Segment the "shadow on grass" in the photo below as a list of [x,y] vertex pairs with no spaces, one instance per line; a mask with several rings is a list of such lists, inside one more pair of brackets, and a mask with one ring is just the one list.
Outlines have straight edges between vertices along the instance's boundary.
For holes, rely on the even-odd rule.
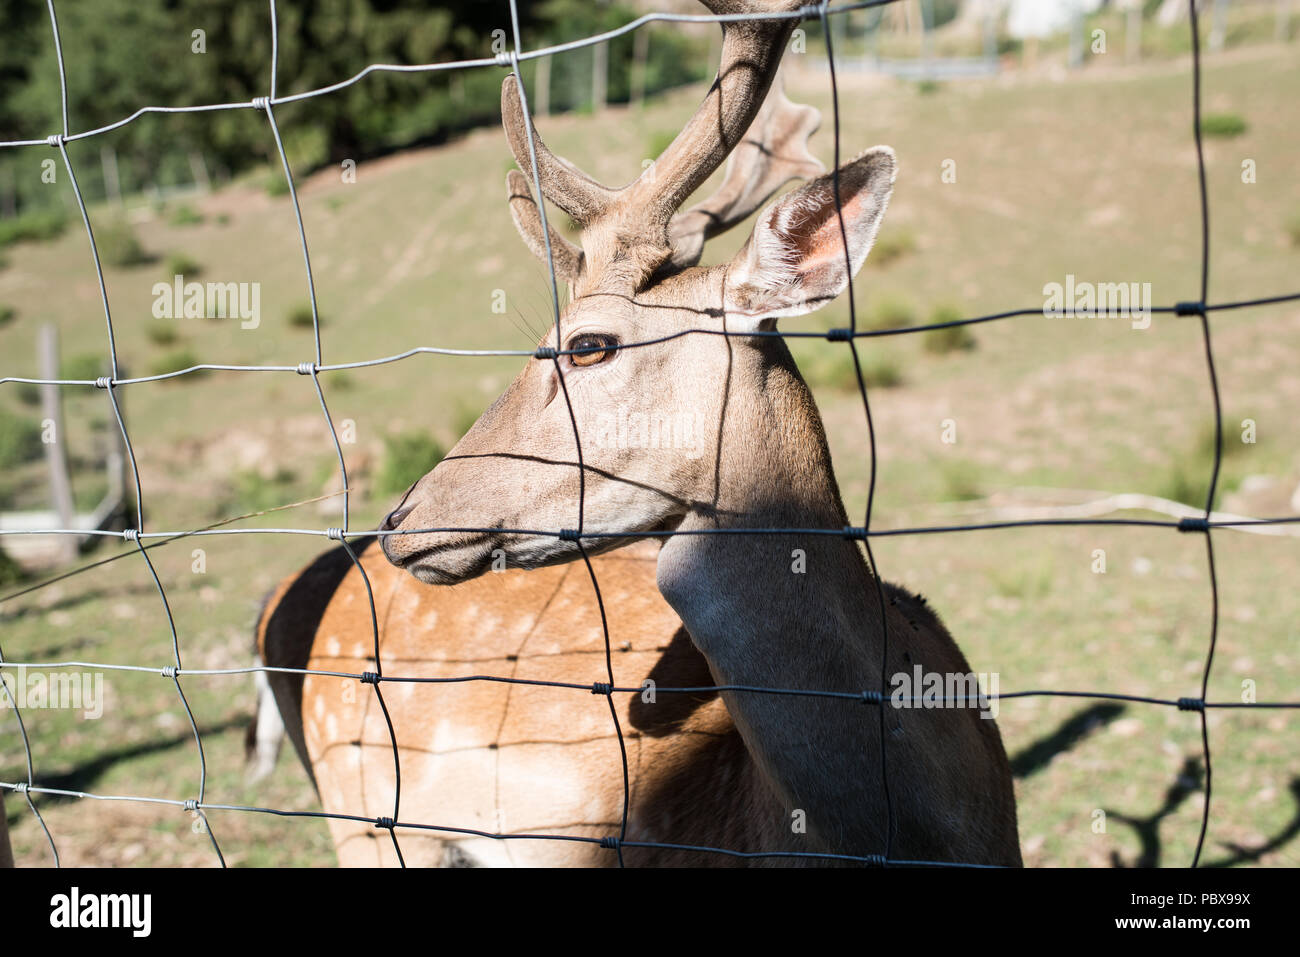
[[[1106,812],[1109,818],[1130,825],[1138,835],[1142,850],[1132,861],[1125,862],[1118,852],[1111,852],[1111,862],[1114,867],[1144,868],[1162,866],[1162,846],[1158,831],[1161,822],[1177,810],[1187,798],[1203,789],[1203,771],[1199,755],[1186,758],[1177,776],[1166,792],[1163,804],[1153,813],[1145,817],[1134,817],[1110,810]],[[1221,846],[1230,851],[1228,856],[1200,864],[1205,868],[1223,868],[1258,862],[1265,854],[1278,850],[1293,840],[1300,832],[1300,778],[1293,778],[1288,787],[1295,805],[1290,821],[1273,836],[1258,846],[1253,848],[1222,841]]]
[[[108,751],[61,773],[37,776],[36,786],[71,791],[93,791],[93,784],[118,762],[131,760],[194,743],[194,734],[188,729],[170,737],[152,740]],[[200,735],[205,739],[228,731],[245,728],[252,719],[241,715],[218,723],[199,727]],[[43,806],[81,800],[74,796],[33,793],[33,798]],[[6,802],[7,820],[11,826],[29,812],[24,801],[20,808],[15,801]]]
[[1034,742],[1010,758],[1010,763],[1013,776],[1017,778],[1025,778],[1045,768],[1055,756],[1071,749],[1085,738],[1095,733],[1117,718],[1125,709],[1123,705],[1112,703],[1102,703],[1084,708],[1061,724],[1055,732]]
[[9,613],[8,617],[12,622],[31,616],[43,616],[55,611],[72,609],[91,602],[106,601],[111,598],[123,599],[132,596],[156,595],[156,590],[151,582],[116,587],[78,591],[45,605],[34,605],[17,608]]
[[[1185,761],[1165,793],[1162,805],[1150,815],[1139,817],[1105,808],[1107,819],[1130,826],[1139,838],[1141,850],[1132,860],[1126,860],[1117,852],[1111,852],[1111,865],[1117,868],[1150,868],[1162,866],[1164,853],[1159,831],[1162,822],[1176,811],[1190,796],[1203,790],[1203,772],[1200,756],[1189,756]],[[1017,778],[1026,778],[1042,770],[1059,754],[1067,751],[1117,718],[1125,711],[1125,705],[1105,703],[1085,708],[1066,720],[1052,733],[1032,743],[1010,758],[1012,773]],[[1225,857],[1202,863],[1205,868],[1222,868],[1259,862],[1266,854],[1279,850],[1300,835],[1300,776],[1291,780],[1289,787],[1295,806],[1291,820],[1273,836],[1257,847],[1247,847],[1227,842],[1220,845],[1230,853]]]

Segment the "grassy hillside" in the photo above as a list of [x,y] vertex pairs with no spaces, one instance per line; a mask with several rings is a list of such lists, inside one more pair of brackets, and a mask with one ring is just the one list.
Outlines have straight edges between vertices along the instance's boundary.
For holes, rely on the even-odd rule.
[[[874,79],[844,79],[841,90],[843,156],[883,141],[897,148],[901,171],[878,249],[856,283],[862,322],[922,323],[938,316],[1041,307],[1046,282],[1149,282],[1157,305],[1198,296],[1200,239],[1187,60],[1053,80],[1012,78],[932,89]],[[860,347],[872,376],[880,472],[873,525],[898,527],[982,519],[996,505],[1033,502],[1033,488],[1142,492],[1195,502],[1209,477],[1211,404],[1198,324],[1159,316],[1143,331],[1122,320],[1029,318],[975,327],[972,342],[946,344],[916,336],[869,340]],[[1169,531],[1115,528],[1032,529],[882,539],[874,551],[883,574],[928,596],[979,672],[998,671],[1002,691],[1052,687],[1177,697],[1197,693],[1211,621],[1203,540]],[[327,170],[299,186],[320,308],[325,363],[371,359],[421,345],[531,349],[550,317],[544,271],[515,237],[503,199],[509,155],[499,131],[483,130],[448,146],[360,165],[354,184]],[[106,271],[120,360],[132,376],[200,362],[294,364],[314,357],[311,331],[292,320],[308,294],[292,209],[255,177],[190,204],[143,211],[134,227],[147,261]],[[1056,699],[1006,701],[998,722],[1016,765],[1025,861],[1040,866],[1139,863],[1153,833],[1161,864],[1188,864],[1200,818],[1198,720],[1172,710]],[[310,381],[291,372],[217,372],[120,389],[141,468],[147,528],[184,529],[334,490],[333,451]],[[1206,63],[1205,110],[1245,120],[1240,135],[1206,140],[1214,301],[1296,291],[1300,278],[1297,98],[1300,68],[1292,49],[1259,48]],[[1285,515],[1300,478],[1300,442],[1293,425],[1300,387],[1300,306],[1290,304],[1215,315],[1213,324],[1227,440],[1221,507],[1254,515]],[[97,722],[54,711],[28,715],[38,778],[52,786],[183,799],[197,793],[195,744],[169,680],[110,673],[108,713]],[[354,422],[357,442],[344,447],[357,488],[351,527],[372,527],[393,497],[376,491],[394,436],[420,431],[448,446],[509,381],[520,359],[421,357],[321,376],[335,423]],[[137,556],[0,604],[4,653],[10,660],[82,659],[159,666],[170,663],[170,635],[153,585]],[[188,540],[153,551],[191,668],[247,665],[251,626],[261,595],[323,547],[323,538],[253,535]],[[1215,533],[1222,613],[1211,698],[1238,700],[1244,680],[1255,681],[1259,700],[1296,699],[1300,678],[1296,647],[1298,539]],[[1212,714],[1215,785],[1207,858],[1297,864],[1297,719],[1285,711]],[[68,361],[105,356],[106,328],[84,234],[75,226],[56,240],[6,249],[0,300],[14,315],[1,329],[0,375],[33,375],[37,324],[56,322]],[[67,863],[208,864],[208,844],[173,807],[40,800]],[[253,704],[251,679],[188,678],[185,688],[205,735],[210,801],[314,808],[309,783],[288,752],[274,779],[254,789],[242,782],[242,733]],[[548,144],[607,182],[627,181],[695,107],[697,88],[644,109],[545,121]],[[850,513],[864,509],[869,458],[863,413],[842,344],[793,343],[820,399]],[[230,321],[154,319],[152,288],[178,253],[194,279],[261,283],[261,325],[247,331]],[[232,864],[316,864],[333,860],[322,824],[229,813],[211,817]],[[69,442],[90,460],[111,415],[102,392],[69,389]],[[833,149],[826,77],[796,73],[790,95],[824,109],[814,148],[828,163]],[[340,523],[332,501],[243,522],[317,529]],[[6,803],[19,859],[45,861],[44,839],[23,806]],[[40,503],[39,467],[7,469],[0,492],[17,508]],[[21,748],[8,725],[0,742],[0,780],[22,780]],[[36,415],[15,385],[0,386],[0,408],[17,417]],[[846,326],[843,300],[790,328]],[[97,142],[69,145],[74,164],[98,163]],[[743,242],[743,228],[707,252],[719,262]],[[108,232],[115,213],[96,207],[95,228]],[[1240,442],[1242,420],[1256,422],[1257,443]],[[1093,833],[1094,810],[1108,812],[1107,833]],[[1092,572],[1096,548],[1107,552],[1107,573]],[[940,441],[946,419],[956,422],[957,443]],[[206,572],[193,573],[194,548],[203,548]],[[79,469],[81,495],[98,479]],[[492,311],[498,289],[510,308]]]

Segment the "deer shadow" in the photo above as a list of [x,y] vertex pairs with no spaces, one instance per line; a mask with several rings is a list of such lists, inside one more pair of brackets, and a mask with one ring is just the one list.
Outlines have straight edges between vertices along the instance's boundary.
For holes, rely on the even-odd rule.
[[[1112,851],[1110,855],[1111,866],[1117,868],[1152,868],[1162,866],[1165,850],[1160,835],[1160,828],[1165,819],[1172,815],[1194,794],[1203,790],[1203,771],[1200,756],[1188,756],[1165,792],[1161,805],[1151,814],[1139,817],[1104,807],[1108,820],[1118,821],[1132,829],[1138,838],[1141,850],[1128,861],[1119,851]],[[1070,750],[1124,713],[1125,707],[1114,702],[1087,707],[1067,719],[1053,732],[1028,745],[1009,758],[1014,778],[1024,779],[1042,770],[1059,754]],[[1300,835],[1300,777],[1291,778],[1288,788],[1295,806],[1290,820],[1262,844],[1253,848],[1225,841],[1220,844],[1228,855],[1199,865],[1206,868],[1222,868],[1257,862],[1265,855],[1281,848]]]

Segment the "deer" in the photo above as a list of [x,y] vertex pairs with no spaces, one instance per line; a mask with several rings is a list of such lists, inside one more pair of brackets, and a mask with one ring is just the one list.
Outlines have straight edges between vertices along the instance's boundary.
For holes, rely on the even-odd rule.
[[[264,770],[274,762],[277,734],[288,734],[327,811],[358,817],[328,823],[342,865],[405,864],[441,866],[636,866],[917,862],[1020,866],[1012,774],[995,720],[959,703],[929,710],[892,707],[881,676],[914,672],[969,675],[968,661],[926,600],[875,577],[860,536],[771,530],[845,530],[849,525],[819,410],[775,323],[807,314],[843,294],[868,255],[894,187],[897,160],[890,147],[871,147],[829,173],[807,148],[821,114],[787,99],[777,72],[795,19],[724,21],[721,66],[701,105],[662,154],[626,187],[608,188],[544,146],[512,74],[502,85],[503,130],[519,168],[507,174],[508,209],[527,247],[552,265],[570,293],[553,327],[510,385],[433,469],[414,483],[373,533],[327,552],[272,592],[257,625],[257,651],[266,666],[354,674],[384,670],[377,687],[336,675],[267,671],[252,745]],[[705,242],[758,213],[750,238],[728,263],[700,266]],[[703,0],[713,14],[797,11],[793,0]],[[569,241],[542,217],[547,199],[581,227],[580,244]],[[727,161],[720,188],[694,207],[680,207]],[[845,692],[844,698],[756,692],[752,688]],[[763,206],[792,178],[802,184]],[[649,441],[645,422],[664,426]]]

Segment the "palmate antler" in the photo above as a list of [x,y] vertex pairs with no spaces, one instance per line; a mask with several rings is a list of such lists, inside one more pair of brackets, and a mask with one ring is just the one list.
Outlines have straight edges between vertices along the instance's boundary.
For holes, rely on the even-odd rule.
[[[543,194],[584,228],[582,250],[551,230],[550,239],[558,276],[585,287],[612,284],[637,288],[660,269],[681,269],[698,262],[705,240],[742,221],[789,178],[818,175],[823,168],[807,151],[806,140],[820,122],[816,109],[793,105],[779,88],[768,97],[786,43],[798,20],[792,19],[724,22],[720,71],[701,106],[659,158],[633,182],[619,190],[604,186],[546,147],[534,129],[530,130]],[[544,255],[541,221],[531,191],[531,177],[513,170],[508,177],[510,206],[517,225],[535,254]],[[503,126],[518,165],[531,172],[527,127],[515,77],[507,77],[502,90]],[[716,14],[789,12],[801,7],[795,0],[702,0]],[[724,183],[714,196],[683,214],[676,210],[731,155]]]

